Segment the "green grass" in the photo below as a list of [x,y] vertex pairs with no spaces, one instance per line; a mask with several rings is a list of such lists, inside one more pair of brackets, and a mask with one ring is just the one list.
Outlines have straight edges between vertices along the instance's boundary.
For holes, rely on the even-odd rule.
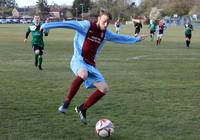
[[[132,45],[125,45],[110,43],[105,44],[104,48],[98,58],[97,66],[104,76],[110,86],[110,91],[103,99],[88,110],[89,125],[85,126],[81,124],[74,110],[75,106],[81,104],[92,90],[86,90],[83,86],[77,95],[74,99],[66,115],[58,113],[57,109],[65,97],[65,93],[73,79],[73,75],[69,67],[70,59],[73,53],[73,40],[74,32],[70,30],[51,30],[49,35],[45,40],[46,45],[44,57],[44,71],[39,71],[34,67],[33,62],[34,57],[31,49],[30,38],[27,44],[23,43],[26,29],[28,25],[0,25],[0,140],[99,140],[94,131],[95,125],[98,120],[102,118],[107,118],[114,122],[115,128],[115,133],[108,140],[200,140],[200,134],[200,66],[199,29],[195,29],[190,49],[185,49],[184,38],[184,29],[180,27],[170,28],[167,31],[161,46],[155,47],[155,42],[151,42],[150,39],[140,43]],[[132,26],[127,26],[122,29],[122,33],[129,34],[133,31]]]

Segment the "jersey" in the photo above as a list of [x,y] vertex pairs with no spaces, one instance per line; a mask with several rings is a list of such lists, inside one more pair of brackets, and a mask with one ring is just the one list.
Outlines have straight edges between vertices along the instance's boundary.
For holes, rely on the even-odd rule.
[[135,23],[134,25],[136,30],[140,30],[142,27],[142,23]]
[[156,27],[157,25],[155,21],[154,21],[149,25],[150,31],[155,32],[156,31]]
[[191,35],[192,34],[193,26],[192,24],[185,24],[184,28],[185,26],[185,34],[187,35]]
[[120,35],[112,32],[107,29],[104,31],[100,30],[98,26],[97,28],[96,22],[91,22],[87,20],[83,21],[79,21],[71,20],[72,21],[56,22],[52,22],[43,24],[42,27],[45,31],[46,30],[54,28],[65,28],[72,29],[76,31],[74,39],[74,53],[71,61],[82,60],[86,63],[90,65],[95,67],[96,65],[96,59],[97,55],[100,51],[106,41],[109,41],[118,43],[129,44],[141,41],[141,37],[135,37],[123,35]]
[[[26,38],[28,38],[30,32],[32,35],[32,46],[35,46],[36,45],[40,47],[44,47],[43,35],[43,31],[40,31],[40,28],[42,24],[41,21],[37,27],[33,22],[31,26],[29,26],[26,34]],[[46,31],[45,35],[49,35],[48,34]]]
[[118,21],[115,22],[115,27],[120,28],[121,23]]
[[163,23],[162,25],[158,25],[158,34],[163,34],[164,33],[165,25]]

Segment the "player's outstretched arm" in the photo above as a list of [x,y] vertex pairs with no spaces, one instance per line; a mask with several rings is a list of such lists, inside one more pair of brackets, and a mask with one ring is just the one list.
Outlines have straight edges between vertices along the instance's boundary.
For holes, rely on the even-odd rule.
[[52,22],[46,23],[42,25],[40,30],[42,30],[46,31],[50,29],[58,28],[62,28],[73,29],[78,31],[81,32],[85,31],[87,25],[88,27],[90,23],[88,22],[90,21],[80,21],[70,20],[72,21],[57,22]]
[[127,35],[120,35],[112,32],[108,30],[106,31],[105,40],[117,43],[126,44],[131,44],[142,41],[144,39],[149,35],[142,35],[138,37],[135,37]]

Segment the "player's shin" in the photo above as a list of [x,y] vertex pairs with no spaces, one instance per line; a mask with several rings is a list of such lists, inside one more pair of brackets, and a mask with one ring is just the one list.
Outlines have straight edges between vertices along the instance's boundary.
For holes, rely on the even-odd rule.
[[39,66],[41,66],[43,61],[42,55],[39,55],[38,59],[39,63]]
[[74,80],[70,86],[69,90],[68,91],[66,96],[65,101],[67,104],[70,104],[71,101],[76,94],[79,89],[81,85],[84,81],[84,79],[80,78],[82,77],[76,76]]
[[98,101],[106,94],[97,89],[95,92],[91,93],[91,94],[88,98],[83,105],[83,109],[86,110]]
[[37,68],[38,65],[38,56],[39,55],[35,54],[35,62],[34,63]]

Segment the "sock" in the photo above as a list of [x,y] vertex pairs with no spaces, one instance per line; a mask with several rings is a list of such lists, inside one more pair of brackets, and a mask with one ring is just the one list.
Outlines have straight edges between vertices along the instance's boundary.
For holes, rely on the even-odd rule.
[[86,110],[94,104],[99,100],[106,94],[102,92],[99,90],[94,91],[96,92],[91,93],[91,94],[88,98],[83,105],[83,110]]
[[77,76],[76,76],[72,83],[73,84],[71,84],[66,96],[65,101],[68,101],[66,102],[70,103],[72,99],[75,95],[79,89],[81,85],[84,81],[81,77]]
[[159,40],[157,40],[156,45],[158,45],[159,44]]
[[38,56],[40,55],[35,55],[35,66],[39,65],[38,64]]
[[151,39],[152,42],[154,40],[154,36],[152,35],[150,35]]
[[160,45],[162,40],[162,39],[160,39],[159,42]]
[[69,106],[69,102],[68,101],[64,101],[63,108],[65,108],[65,109]]
[[42,64],[42,60],[43,61],[42,55],[39,55],[38,59],[39,61],[39,66],[43,65]]
[[188,48],[190,45],[190,40],[188,40]]
[[191,41],[187,40],[186,39],[186,44],[188,48],[189,46],[189,42]]

